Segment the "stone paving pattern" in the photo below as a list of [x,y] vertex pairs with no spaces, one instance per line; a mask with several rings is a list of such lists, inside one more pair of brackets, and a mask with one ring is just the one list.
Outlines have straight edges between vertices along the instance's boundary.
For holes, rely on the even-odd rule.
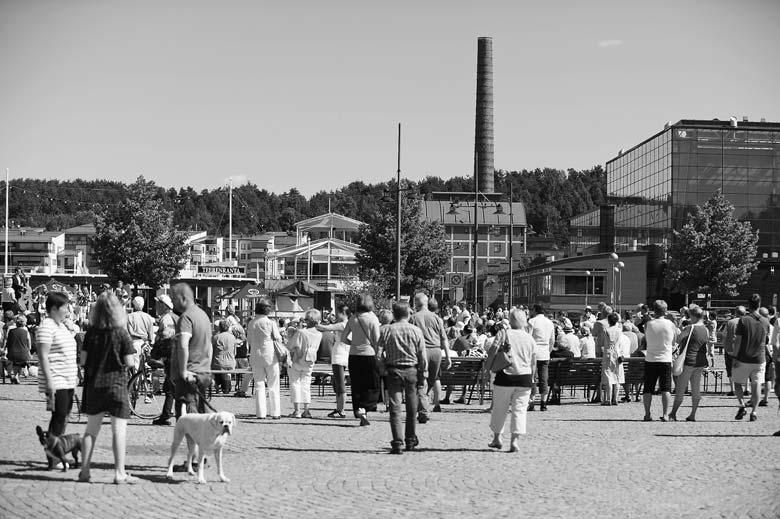
[[[697,423],[642,423],[642,403],[629,403],[613,407],[585,404],[581,393],[572,399],[566,390],[563,405],[529,414],[528,434],[522,441],[522,453],[495,452],[486,448],[491,436],[488,426],[489,416],[478,403],[448,406],[419,429],[420,451],[397,456],[388,455],[390,434],[387,413],[374,413],[371,427],[358,427],[356,419],[327,419],[333,397],[315,398],[312,409],[314,419],[255,420],[252,400],[217,396],[212,401],[218,409],[236,412],[237,426],[224,454],[229,483],[219,483],[213,463],[206,466],[207,486],[180,472],[171,483],[165,480],[165,469],[173,428],[152,426],[146,421],[132,419],[128,428],[127,469],[142,480],[135,486],[113,486],[110,428],[107,419],[98,439],[91,484],[75,483],[77,471],[47,471],[43,453],[33,429],[48,423],[48,413],[31,380],[20,385],[0,385],[0,518],[89,517],[115,517],[130,514],[152,517],[194,516],[235,517],[403,517],[519,517],[530,514],[552,517],[722,517],[779,518],[780,514],[780,438],[771,436],[780,426],[775,396],[756,422],[734,421],[735,399],[706,393]],[[68,426],[68,432],[83,432],[85,418]],[[283,411],[290,412],[290,403],[284,390]],[[654,415],[660,415],[660,401],[655,397]],[[184,460],[185,448],[181,447],[177,459]],[[678,413],[686,417],[687,406]]]

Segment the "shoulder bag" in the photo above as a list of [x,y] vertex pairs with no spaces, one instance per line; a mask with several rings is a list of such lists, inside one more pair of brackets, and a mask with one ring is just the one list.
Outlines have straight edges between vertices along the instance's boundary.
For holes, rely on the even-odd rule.
[[673,369],[672,371],[674,376],[678,376],[682,374],[683,371],[687,348],[690,342],[692,336],[694,332],[694,326],[690,326],[689,334],[685,345],[681,351],[679,351],[678,356],[674,359],[673,364]]
[[489,361],[490,370],[495,373],[502,371],[511,365],[512,365],[512,361],[509,342],[508,331],[504,331],[504,339],[496,348],[491,360]]
[[274,352],[280,364],[285,364],[288,358],[289,351],[283,343],[281,338],[281,334],[279,330],[277,325],[272,321],[272,329],[271,329]]

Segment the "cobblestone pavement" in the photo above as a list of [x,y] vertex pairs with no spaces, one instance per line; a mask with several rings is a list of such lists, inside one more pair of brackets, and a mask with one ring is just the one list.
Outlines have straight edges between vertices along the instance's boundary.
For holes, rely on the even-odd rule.
[[[113,486],[110,428],[103,426],[94,457],[93,483],[75,483],[77,472],[47,471],[43,453],[33,429],[48,422],[48,415],[33,383],[0,386],[0,517],[114,517],[141,512],[164,518],[176,515],[234,517],[349,517],[353,516],[518,517],[529,513],[554,517],[780,517],[780,438],[770,436],[780,425],[775,397],[756,422],[734,421],[735,399],[706,394],[697,423],[643,423],[641,402],[610,407],[585,404],[581,394],[548,411],[529,413],[528,431],[519,454],[489,451],[488,415],[479,404],[448,406],[419,429],[420,451],[399,456],[388,455],[390,434],[387,413],[373,414],[371,427],[359,427],[354,419],[329,419],[324,416],[332,409],[332,397],[316,398],[313,407],[314,419],[255,420],[252,400],[217,396],[212,400],[217,409],[235,411],[239,422],[226,448],[226,472],[232,483],[218,483],[214,465],[207,466],[208,485],[198,485],[185,474],[177,473],[174,482],[165,481],[165,465],[173,430],[133,418],[128,429],[128,470],[142,480],[135,486]],[[84,421],[69,425],[68,432],[83,432]],[[284,410],[291,408],[284,390]],[[185,459],[183,446],[177,460]],[[660,414],[658,401],[653,414]]]

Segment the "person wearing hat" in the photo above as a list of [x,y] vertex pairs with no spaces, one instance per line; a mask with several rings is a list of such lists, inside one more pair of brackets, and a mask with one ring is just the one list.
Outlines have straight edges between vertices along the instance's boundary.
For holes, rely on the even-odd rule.
[[155,343],[151,353],[151,357],[162,361],[164,365],[165,380],[162,387],[165,397],[162,413],[157,419],[153,420],[153,425],[170,425],[170,420],[173,416],[173,406],[174,400],[173,387],[171,383],[171,354],[178,317],[173,312],[173,303],[169,295],[163,294],[156,297],[156,312],[158,316]]
[[584,314],[582,320],[584,322],[588,322],[592,324],[596,322],[597,319],[595,314],[593,312],[591,306],[586,306],[584,310]]

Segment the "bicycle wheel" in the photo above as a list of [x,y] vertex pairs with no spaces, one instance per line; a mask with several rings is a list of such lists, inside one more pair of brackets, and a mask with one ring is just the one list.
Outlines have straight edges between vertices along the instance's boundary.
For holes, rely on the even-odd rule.
[[128,383],[128,394],[131,413],[139,418],[146,419],[156,419],[161,415],[164,402],[164,395],[155,395],[152,387],[151,374],[148,369],[143,369],[136,372],[131,378]]

